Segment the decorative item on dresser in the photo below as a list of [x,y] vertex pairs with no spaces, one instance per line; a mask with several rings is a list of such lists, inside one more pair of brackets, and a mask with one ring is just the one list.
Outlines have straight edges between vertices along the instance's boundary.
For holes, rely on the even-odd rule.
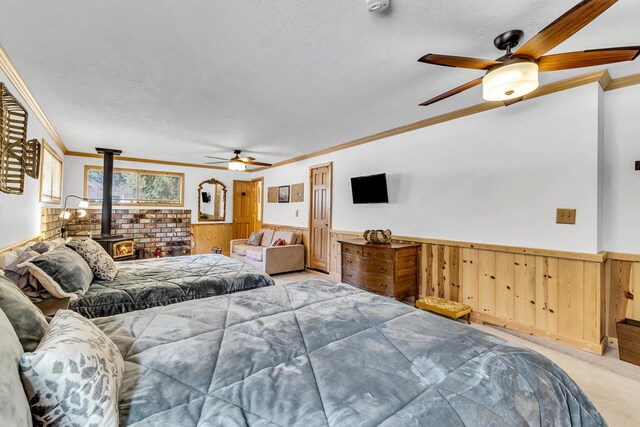
[[417,296],[418,292],[419,245],[402,243],[372,244],[363,239],[339,241],[341,245],[342,281],[368,291],[401,299]]
[[392,234],[391,230],[388,229],[384,230],[367,230],[363,233],[363,237],[367,242],[375,244],[385,244],[391,241]]

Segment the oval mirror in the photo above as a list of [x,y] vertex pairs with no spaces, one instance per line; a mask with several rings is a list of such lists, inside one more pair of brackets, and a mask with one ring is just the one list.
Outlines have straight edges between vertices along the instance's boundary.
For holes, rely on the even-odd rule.
[[226,186],[222,183],[214,179],[209,179],[199,184],[198,189],[198,220],[202,222],[219,221],[224,221],[226,214]]

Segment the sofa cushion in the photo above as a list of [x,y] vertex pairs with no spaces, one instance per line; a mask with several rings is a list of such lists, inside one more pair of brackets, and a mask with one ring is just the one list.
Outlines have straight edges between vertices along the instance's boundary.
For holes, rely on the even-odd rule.
[[0,310],[0,350],[0,396],[2,396],[2,403],[0,406],[0,425],[7,426],[32,426],[32,418],[29,404],[19,374],[19,361],[23,353],[23,349],[9,320],[3,311]]
[[255,246],[253,246],[246,244],[235,244],[234,247],[233,252],[238,255],[243,256],[245,256],[247,249],[255,248]]
[[247,249],[246,252],[245,256],[250,259],[257,261],[262,262],[263,258],[263,251],[262,247],[257,249]]
[[284,231],[280,230],[282,231],[276,231],[273,237],[273,240],[281,239],[284,240],[287,245],[295,244],[297,242],[297,238],[295,233],[291,231]]
[[267,229],[263,229],[259,230],[264,233],[263,234],[262,240],[260,246],[266,247],[270,246],[271,242],[273,241],[274,231],[275,230]]
[[253,234],[252,232],[248,239],[247,244],[253,246],[260,246],[262,240],[263,234],[263,232],[254,232]]

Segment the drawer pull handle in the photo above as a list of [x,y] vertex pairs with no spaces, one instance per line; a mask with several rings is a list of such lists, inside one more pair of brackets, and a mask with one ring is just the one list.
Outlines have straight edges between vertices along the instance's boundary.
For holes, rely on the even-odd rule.
[[345,261],[349,264],[353,263],[352,262],[352,260],[351,261],[350,259]]
[[367,256],[370,256],[371,254],[371,252],[367,251],[366,251],[363,253]]
[[387,270],[387,267],[379,267],[379,271],[384,272],[388,271]]
[[353,275],[349,273],[345,274],[347,275],[347,277],[351,278],[352,276]]
[[380,288],[387,288],[387,285],[382,283],[379,284]]

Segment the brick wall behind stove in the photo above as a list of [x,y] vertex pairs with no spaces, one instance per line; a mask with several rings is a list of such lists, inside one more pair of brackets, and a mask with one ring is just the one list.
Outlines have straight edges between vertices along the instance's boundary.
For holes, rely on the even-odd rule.
[[[145,209],[115,209],[112,214],[112,234],[121,235],[134,239],[137,248],[144,248],[147,255],[154,253],[157,246],[166,253],[174,246],[182,246],[187,248],[187,254],[191,244],[191,210]],[[101,210],[92,209],[87,211],[87,216],[83,218],[71,217],[66,226],[68,236],[100,235]],[[42,209],[42,231],[45,235],[60,236],[61,221],[54,221],[60,213],[61,209]]]

